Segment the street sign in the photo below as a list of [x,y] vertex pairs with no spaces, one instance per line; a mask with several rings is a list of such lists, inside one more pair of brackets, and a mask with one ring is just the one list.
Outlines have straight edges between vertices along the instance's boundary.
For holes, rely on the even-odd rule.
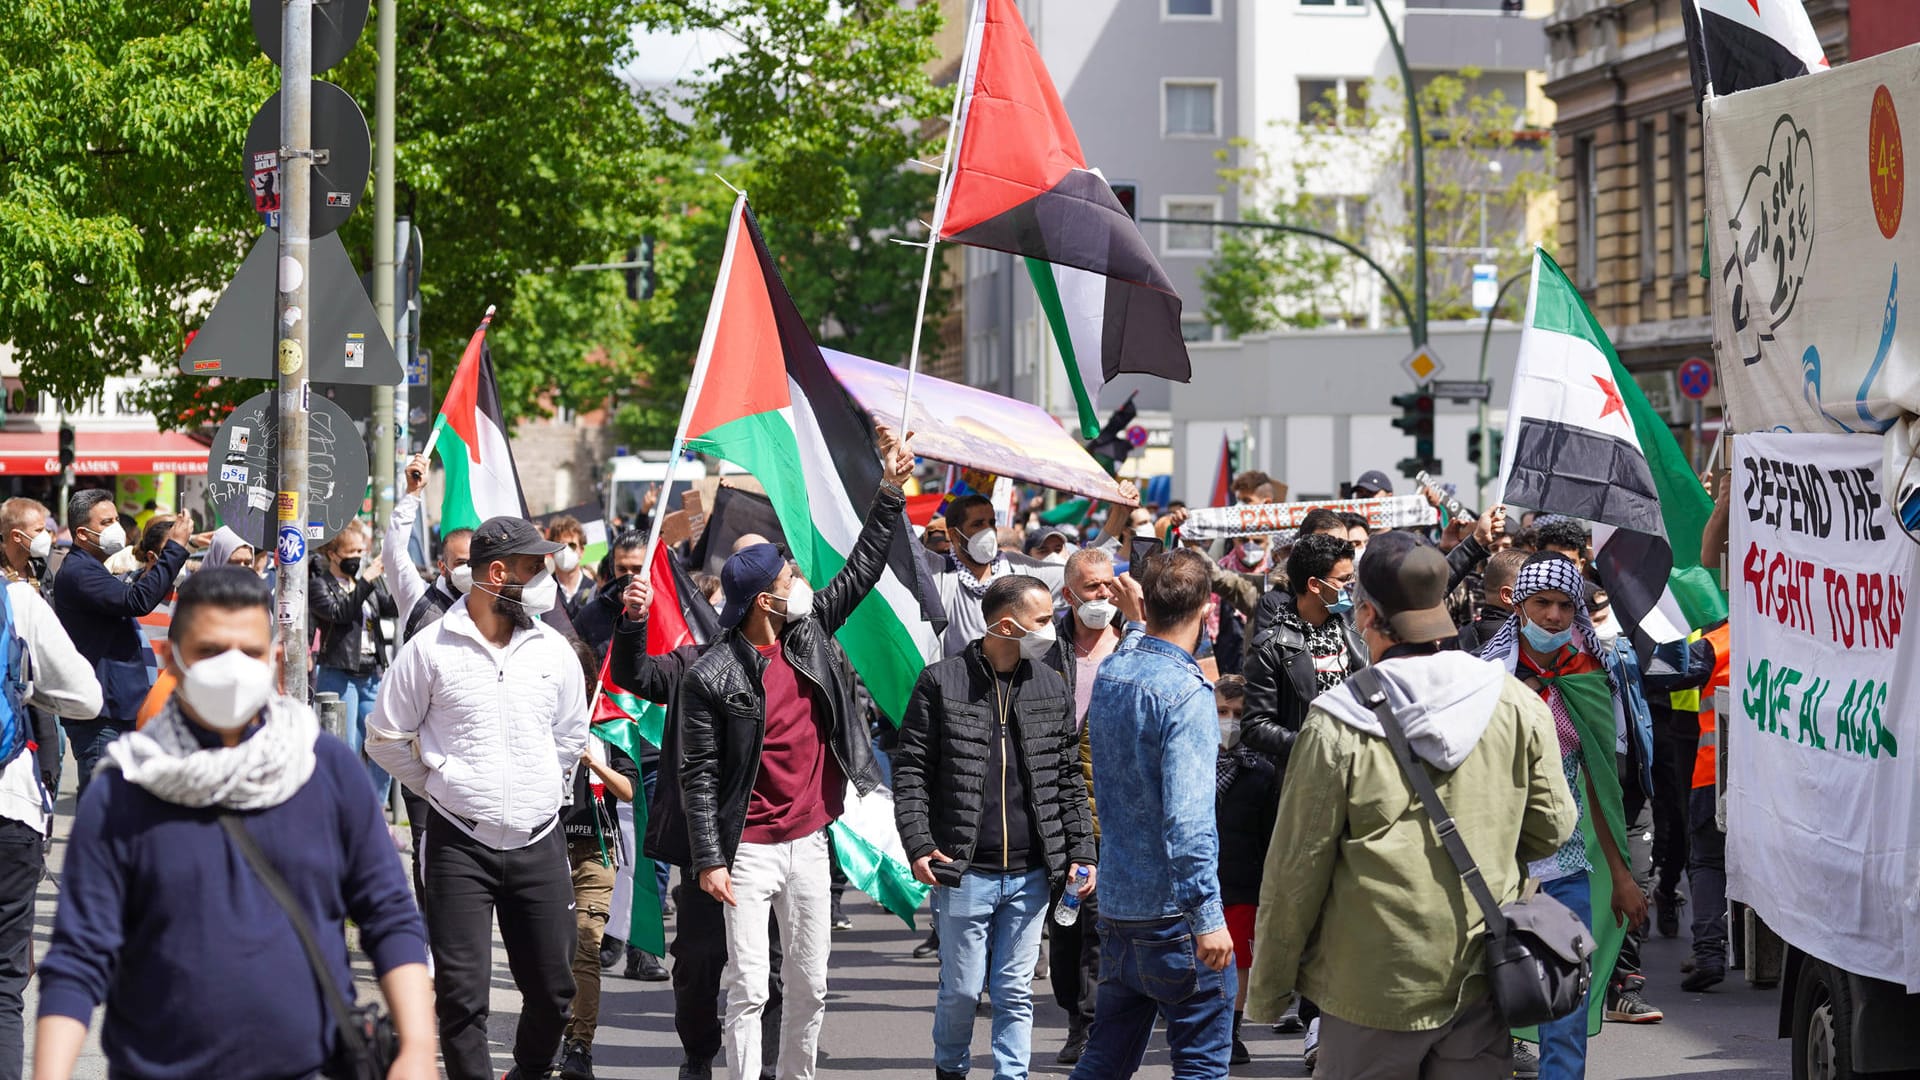
[[1677,370],[1677,386],[1681,395],[1689,400],[1700,401],[1707,397],[1713,387],[1714,377],[1712,365],[1702,358],[1695,357],[1684,360]]
[[328,399],[317,395],[309,398],[308,504],[304,507],[280,494],[278,426],[270,391],[259,394],[238,406],[221,426],[209,452],[208,497],[223,521],[257,550],[271,550],[282,538],[275,532],[281,516],[289,523],[305,522],[304,531],[288,524],[288,531],[304,535],[305,546],[315,546],[333,537],[353,519],[363,505],[369,473],[365,442],[347,412]]
[[1499,269],[1497,265],[1483,263],[1472,266],[1472,283],[1471,290],[1472,306],[1483,314],[1492,311],[1498,298],[1498,275]]
[[1444,365],[1431,345],[1422,345],[1402,361],[1402,366],[1413,378],[1417,384],[1423,384],[1431,380],[1444,369]]
[[1435,397],[1456,401],[1486,401],[1490,399],[1492,385],[1491,381],[1460,380],[1446,381],[1433,381],[1430,390]]
[[[310,234],[315,239],[339,229],[362,201],[371,173],[371,139],[366,118],[350,94],[331,83],[313,80],[311,134],[313,148],[326,152],[326,162],[315,161],[311,170]],[[277,228],[280,192],[278,151],[281,147],[280,94],[276,93],[258,110],[248,129],[244,150],[244,163],[253,209],[264,216],[266,225]]]
[[[332,68],[348,55],[364,30],[370,7],[370,0],[322,0],[312,5],[311,71],[317,74]],[[251,0],[251,20],[257,44],[278,68],[282,61],[281,37],[284,0]]]
[[1136,424],[1129,427],[1125,432],[1125,436],[1129,444],[1136,449],[1146,446],[1149,436],[1147,430],[1141,425]]
[[[338,235],[330,233],[312,240],[309,264],[311,381],[373,386],[398,384],[405,375]],[[262,234],[180,359],[181,373],[204,377],[274,379],[277,330],[270,316],[276,299],[278,235],[270,230]]]

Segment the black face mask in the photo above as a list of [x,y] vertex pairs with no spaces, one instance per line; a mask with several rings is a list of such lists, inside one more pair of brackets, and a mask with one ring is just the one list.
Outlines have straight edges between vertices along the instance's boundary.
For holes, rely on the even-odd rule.
[[359,574],[362,564],[362,557],[355,556],[339,560],[338,565],[342,574],[348,577],[354,577]]

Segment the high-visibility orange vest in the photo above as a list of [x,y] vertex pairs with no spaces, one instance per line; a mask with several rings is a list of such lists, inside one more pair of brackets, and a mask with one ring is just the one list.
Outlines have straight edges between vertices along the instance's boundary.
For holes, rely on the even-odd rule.
[[1713,787],[1716,780],[1717,746],[1717,724],[1712,705],[1714,691],[1730,686],[1730,624],[1724,623],[1704,636],[1712,643],[1715,655],[1713,676],[1709,684],[1701,693],[1701,708],[1699,714],[1699,739],[1693,774],[1692,788]]

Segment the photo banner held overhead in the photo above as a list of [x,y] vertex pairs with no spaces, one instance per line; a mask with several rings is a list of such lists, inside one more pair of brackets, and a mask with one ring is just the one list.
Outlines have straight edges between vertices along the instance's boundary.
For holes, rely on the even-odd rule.
[[1191,509],[1181,529],[1181,538],[1193,540],[1215,540],[1295,531],[1311,511],[1325,508],[1338,513],[1354,513],[1366,517],[1370,531],[1436,525],[1439,520],[1438,512],[1423,496],[1411,495],[1359,500],[1325,500],[1242,505]]

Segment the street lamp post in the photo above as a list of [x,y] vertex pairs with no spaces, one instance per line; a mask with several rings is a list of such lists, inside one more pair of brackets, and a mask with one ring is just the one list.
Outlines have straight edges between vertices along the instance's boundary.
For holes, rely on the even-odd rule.
[[[1497,474],[1498,462],[1489,463],[1491,445],[1489,439],[1489,404],[1483,398],[1478,404],[1477,427],[1482,458],[1476,469],[1476,482],[1479,504],[1485,505],[1487,484]],[[1486,382],[1488,378],[1488,357],[1492,324],[1501,302],[1510,288],[1530,276],[1530,271],[1511,276],[1503,282],[1486,316],[1480,350],[1478,381]]]
[[1374,0],[1374,5],[1382,20],[1402,78],[1411,143],[1415,237],[1414,244],[1414,314],[1412,320],[1415,347],[1427,344],[1428,268],[1424,140],[1416,91],[1399,34],[1383,0]]

